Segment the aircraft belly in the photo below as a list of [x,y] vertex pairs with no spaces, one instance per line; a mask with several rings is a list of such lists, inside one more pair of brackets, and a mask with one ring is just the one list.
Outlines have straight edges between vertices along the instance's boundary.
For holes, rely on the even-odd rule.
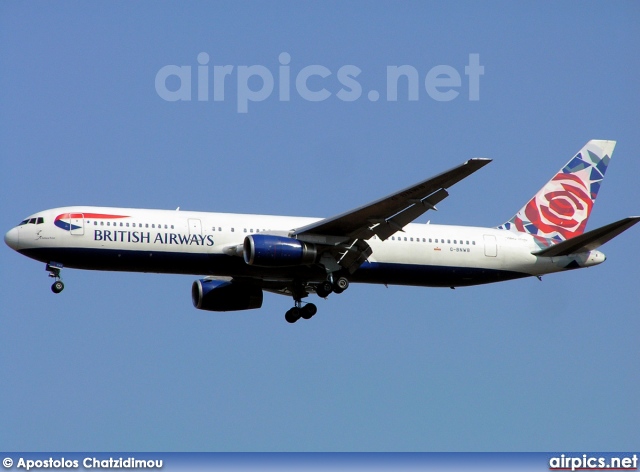
[[176,252],[145,250],[104,249],[88,248],[37,248],[20,250],[22,254],[45,263],[52,261],[58,262],[69,268],[111,271],[144,272],[175,274],[205,275],[237,277],[248,277],[290,280],[294,278],[311,281],[324,281],[325,275],[323,270],[306,266],[278,268],[261,268],[247,265],[242,258],[212,253]]
[[365,263],[352,276],[352,281],[355,282],[402,285],[438,287],[467,286],[490,283],[530,276],[526,273],[508,270],[479,267],[445,266],[432,265],[393,263]]

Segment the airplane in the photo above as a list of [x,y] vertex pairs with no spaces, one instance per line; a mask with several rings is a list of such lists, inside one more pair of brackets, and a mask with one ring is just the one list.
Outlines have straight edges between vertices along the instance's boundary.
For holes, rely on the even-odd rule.
[[606,259],[598,248],[638,222],[640,217],[629,217],[585,233],[585,228],[616,143],[609,140],[591,140],[505,224],[490,228],[411,223],[447,197],[451,187],[491,162],[485,158],[473,158],[449,170],[373,202],[330,218],[317,218],[145,209],[75,206],[51,209],[35,213],[7,232],[4,238],[9,247],[26,256],[46,264],[45,268],[54,281],[52,291],[58,294],[65,288],[60,276],[63,267],[92,270],[188,274],[205,277],[193,282],[191,292],[193,305],[198,309],[212,311],[233,311],[261,308],[264,291],[291,296],[295,305],[285,313],[285,320],[290,323],[313,317],[317,311],[316,305],[302,300],[314,293],[321,298],[344,292],[351,282],[453,288],[531,277],[597,265]]

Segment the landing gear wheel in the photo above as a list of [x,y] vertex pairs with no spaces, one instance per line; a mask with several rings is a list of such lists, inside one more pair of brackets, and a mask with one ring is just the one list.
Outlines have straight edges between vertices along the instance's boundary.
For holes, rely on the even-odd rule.
[[64,285],[62,281],[58,280],[52,284],[51,288],[52,292],[57,294],[63,291],[64,287]]
[[334,282],[333,287],[333,291],[338,294],[341,293],[349,287],[349,281],[344,277],[340,277]]
[[287,311],[285,315],[285,320],[289,323],[294,323],[300,319],[301,315],[300,311],[302,309],[295,307]]
[[325,281],[320,284],[316,287],[316,293],[319,297],[324,298],[331,294],[333,290],[332,285],[329,281]]
[[300,313],[301,317],[307,320],[314,316],[317,312],[317,308],[313,303],[309,303],[306,305],[301,309],[300,308]]

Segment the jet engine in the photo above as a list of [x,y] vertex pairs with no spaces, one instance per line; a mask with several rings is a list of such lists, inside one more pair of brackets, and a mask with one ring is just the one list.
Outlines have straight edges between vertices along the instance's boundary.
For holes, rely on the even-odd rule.
[[239,283],[231,281],[200,279],[193,282],[192,287],[192,297],[193,305],[198,309],[213,311],[234,311],[261,308],[263,300],[263,292],[261,288],[257,286]]
[[287,237],[263,234],[255,234],[246,237],[243,244],[243,254],[245,262],[249,265],[264,267],[289,267],[301,265],[313,264],[317,259],[317,250],[315,245]]

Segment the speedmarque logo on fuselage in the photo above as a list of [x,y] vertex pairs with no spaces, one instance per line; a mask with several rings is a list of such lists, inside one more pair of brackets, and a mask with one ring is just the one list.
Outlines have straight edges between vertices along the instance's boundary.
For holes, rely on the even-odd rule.
[[67,231],[77,230],[82,227],[71,223],[72,220],[77,219],[89,219],[100,220],[104,219],[108,220],[126,218],[130,218],[129,216],[119,215],[115,215],[92,213],[64,213],[57,216],[54,220],[54,225],[57,227]]

